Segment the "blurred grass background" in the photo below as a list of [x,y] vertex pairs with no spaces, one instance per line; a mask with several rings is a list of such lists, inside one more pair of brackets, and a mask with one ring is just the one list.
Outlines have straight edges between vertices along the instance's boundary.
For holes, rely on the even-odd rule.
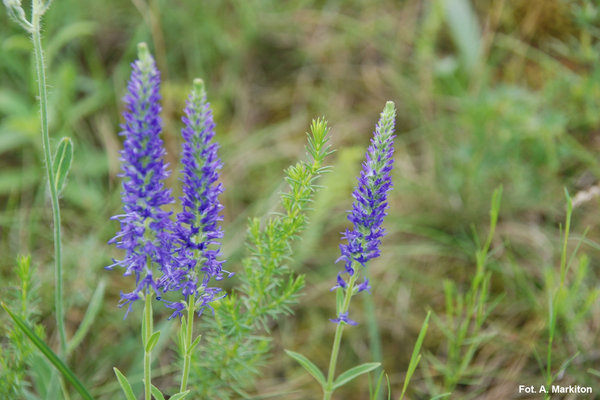
[[[560,376],[560,384],[593,385],[598,392],[600,310],[596,301],[600,233],[598,191],[600,140],[600,7],[593,0],[435,1],[403,0],[233,0],[227,1],[107,0],[103,2],[55,0],[45,19],[44,35],[50,90],[50,131],[55,144],[64,134],[74,138],[75,159],[62,200],[66,317],[69,337],[75,331],[100,280],[107,280],[106,296],[91,333],[68,362],[101,399],[116,398],[117,388],[111,367],[139,373],[138,312],[123,321],[123,311],[116,307],[119,291],[131,287],[131,280],[103,269],[118,252],[106,244],[119,227],[109,217],[120,212],[118,161],[121,102],[138,41],[149,42],[163,76],[164,136],[172,168],[178,169],[180,117],[193,77],[204,78],[214,111],[223,162],[226,270],[239,272],[247,217],[273,211],[282,187],[282,169],[304,155],[305,132],[312,118],[324,115],[332,126],[333,170],[322,182],[309,228],[297,244],[296,270],[307,275],[307,285],[294,317],[283,319],[274,328],[275,349],[271,364],[253,391],[258,396],[288,389],[290,399],[316,399],[319,387],[283,354],[283,347],[301,351],[325,369],[333,336],[334,294],[329,292],[340,266],[333,265],[357,173],[376,120],[386,100],[395,101],[398,111],[394,183],[382,254],[368,268],[383,347],[383,364],[397,397],[414,343],[427,310],[432,308],[442,322],[445,310],[443,281],[450,278],[460,289],[468,286],[475,269],[476,236],[486,236],[492,192],[501,183],[504,188],[500,216],[489,262],[492,298],[502,297],[484,325],[481,337],[485,340],[451,398],[504,399],[514,397],[519,384],[543,384],[543,364],[535,354],[545,354],[550,273],[559,267],[561,224],[565,216],[564,187],[576,198],[570,249],[579,245],[589,258],[591,267],[584,273],[572,267],[568,282],[579,285],[566,301],[554,354],[556,368],[576,354]],[[2,12],[0,16],[0,269],[3,297],[12,295],[17,254],[31,254],[37,288],[37,312],[52,344],[54,337],[51,215],[44,181],[34,72],[29,38]],[[446,360],[446,339],[440,322],[431,326],[424,345],[424,361],[413,378],[409,398],[429,398],[443,387],[443,375],[435,365]],[[339,370],[371,359],[361,298],[353,305],[352,316],[362,324],[347,330]],[[359,379],[337,395],[345,399],[366,399],[366,379]],[[173,355],[168,345],[158,366],[169,366]],[[177,186],[177,174],[172,174],[171,184]]]

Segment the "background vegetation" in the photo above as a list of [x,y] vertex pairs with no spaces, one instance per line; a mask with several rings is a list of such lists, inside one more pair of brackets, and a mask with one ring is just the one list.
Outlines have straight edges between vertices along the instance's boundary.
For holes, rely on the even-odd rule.
[[[105,290],[94,321],[79,350],[69,355],[68,363],[99,399],[112,399],[120,395],[111,367],[116,366],[133,379],[140,374],[139,311],[122,320],[124,311],[117,308],[119,291],[131,287],[130,280],[103,269],[117,253],[107,242],[119,226],[108,218],[120,211],[119,148],[120,101],[139,40],[151,44],[163,77],[165,139],[172,168],[177,168],[181,110],[193,77],[203,77],[213,106],[223,162],[226,270],[240,272],[247,218],[276,210],[284,168],[303,157],[305,134],[313,117],[325,115],[332,129],[333,171],[323,178],[308,228],[296,244],[293,268],[306,275],[306,288],[293,316],[281,319],[272,329],[275,347],[270,364],[250,391],[258,398],[274,393],[285,399],[318,398],[318,385],[284,354],[283,348],[300,350],[323,368],[327,365],[334,328],[335,295],[329,292],[340,266],[334,265],[355,178],[379,112],[387,99],[395,101],[398,111],[394,184],[381,257],[370,264],[369,270],[385,368],[395,397],[399,394],[414,342],[428,310],[435,312],[423,349],[423,359],[413,378],[408,397],[418,399],[452,391],[452,398],[506,399],[516,396],[518,385],[546,383],[549,330],[554,332],[550,369],[560,385],[579,384],[600,389],[598,271],[600,232],[599,188],[600,166],[600,8],[594,0],[397,1],[393,0],[236,0],[226,1],[108,0],[101,2],[55,0],[45,19],[45,40],[50,90],[50,132],[55,141],[66,134],[74,139],[75,159],[62,199],[67,335],[73,336],[96,289]],[[27,301],[27,319],[44,327],[49,343],[58,343],[54,329],[51,215],[43,172],[35,78],[29,38],[1,12],[0,17],[0,255],[1,297],[19,305]],[[361,325],[348,330],[340,361],[341,369],[373,359],[365,316],[372,307],[363,295],[351,315]],[[460,311],[468,305],[483,243],[490,229],[490,205],[494,189],[503,186],[499,217],[485,263],[485,287],[476,286],[486,318],[476,321]],[[24,375],[9,339],[24,346],[17,354],[40,357],[11,331],[7,315],[0,313],[2,360],[0,381],[10,384]],[[567,188],[574,204],[564,286],[560,271]],[[164,341],[157,384],[169,386],[173,355],[172,342]],[[369,390],[364,377],[338,392],[339,399],[365,399]],[[33,388],[46,372],[40,365],[26,378]],[[31,254],[31,270],[16,257]],[[26,299],[21,298],[22,282],[29,281]],[[472,346],[468,364],[459,365]]]

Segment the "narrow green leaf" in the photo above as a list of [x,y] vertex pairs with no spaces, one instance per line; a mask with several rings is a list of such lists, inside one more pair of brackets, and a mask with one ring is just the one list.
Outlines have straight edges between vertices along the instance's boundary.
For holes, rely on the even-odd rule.
[[387,399],[390,400],[391,400],[391,386],[389,378],[387,374],[386,373],[386,377],[387,385],[388,395]]
[[423,323],[412,353],[407,372],[405,378],[401,394],[399,400],[403,399],[413,374],[417,367],[419,363],[421,358],[420,351],[425,337],[428,329],[429,320],[431,315],[431,311],[429,311]]
[[[182,316],[181,321],[181,327],[180,332],[183,332],[183,335],[184,335],[187,329],[187,321],[185,316]],[[182,336],[183,339],[184,336]]]
[[343,289],[339,287],[336,290],[336,309],[338,314],[340,313],[340,309],[341,311],[343,306],[344,296]]
[[374,362],[370,363],[365,363],[358,366],[352,368],[339,375],[333,384],[333,388],[334,390],[342,386],[358,376],[369,372],[377,368],[381,365],[379,362]]
[[307,358],[301,354],[292,351],[286,350],[285,351],[288,355],[295,360],[308,372],[324,387],[326,383],[325,378],[323,374],[316,365]]
[[480,60],[481,54],[481,29],[478,22],[476,14],[470,0],[447,0],[441,3],[443,3],[447,23],[450,29],[451,37],[459,51],[461,60],[467,72],[472,73]]
[[133,392],[131,385],[126,377],[115,367],[113,367],[113,370],[125,395],[127,399],[128,400],[136,400],[136,398]]
[[[371,380],[369,380],[369,386],[370,394],[369,398],[372,400],[378,400],[380,397],[380,391],[382,386],[384,374],[388,382],[388,387],[389,385],[389,379],[387,375],[384,371],[380,371],[379,377],[375,385],[374,392],[372,387]],[[388,391],[388,396],[389,394],[389,389]]]
[[200,342],[202,336],[200,334],[193,342],[191,345],[190,351],[192,351],[197,347]]
[[190,392],[188,389],[187,391],[178,393],[170,397],[170,400],[180,400],[185,398]]
[[0,306],[7,312],[14,322],[17,327],[22,330],[22,331],[63,376],[66,380],[70,382],[73,386],[85,400],[93,400],[93,398],[87,390],[79,380],[63,361],[61,360],[27,324],[26,322],[11,312],[4,302],[0,302]]
[[65,181],[71,166],[73,155],[73,147],[71,139],[67,137],[63,137],[60,141],[56,150],[53,160],[53,167],[54,186],[59,194],[64,188]]
[[151,392],[155,399],[158,400],[165,400],[164,396],[163,395],[157,387],[153,385],[151,385]]
[[447,392],[439,395],[434,396],[436,397],[431,398],[431,400],[437,400],[449,397],[452,393],[451,392]]
[[68,343],[67,355],[68,354],[78,347],[78,346],[85,337],[92,325],[102,306],[104,296],[104,292],[106,284],[106,279],[101,279],[91,299],[83,319],[76,332]]
[[146,352],[150,352],[153,350],[157,343],[159,339],[160,335],[160,331],[157,331],[153,333],[149,339],[147,344],[146,345]]
[[35,397],[35,400],[54,400],[48,396],[55,395],[54,399],[56,399],[58,390],[58,379],[54,379],[57,375],[53,366],[41,353],[36,351],[31,353],[29,363],[31,369],[30,374],[32,382],[32,388],[41,395]]
[[181,354],[185,354],[186,350],[186,340],[185,340],[187,329],[187,325],[185,316],[184,315],[181,319],[181,328],[178,333],[178,340],[177,344],[180,350]]
[[593,368],[588,368],[587,372],[592,375],[599,377],[600,377],[600,372],[599,370],[591,369]]

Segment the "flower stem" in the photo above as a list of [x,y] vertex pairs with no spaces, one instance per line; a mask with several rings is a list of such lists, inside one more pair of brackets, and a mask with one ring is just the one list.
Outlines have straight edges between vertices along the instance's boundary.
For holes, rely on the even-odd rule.
[[145,305],[143,323],[145,326],[144,331],[146,336],[143,338],[144,346],[144,376],[145,396],[145,400],[151,400],[151,351],[148,350],[147,345],[152,334],[153,327],[152,324],[153,320],[152,313],[152,296],[149,289],[145,296]]
[[52,160],[50,146],[48,123],[46,79],[40,28],[41,16],[45,10],[39,1],[33,1],[32,18],[32,38],[38,83],[41,118],[42,142],[47,176],[50,192],[51,206],[53,215],[54,233],[55,273],[55,306],[56,320],[60,344],[60,355],[65,355],[67,347],[63,311],[62,258],[61,235],[61,222],[57,188],[55,184],[55,178],[52,166]]
[[[337,324],[330,360],[326,385],[324,388],[324,393],[323,400],[330,400],[333,392],[333,383],[337,361],[338,356],[345,323],[341,321]],[[355,283],[359,273],[356,271],[350,278],[346,291],[345,296],[341,310],[337,310],[339,315],[348,311],[353,293]]]
[[186,391],[190,368],[192,351],[191,347],[192,345],[193,325],[195,310],[195,295],[193,294],[189,297],[187,307],[188,313],[186,329],[186,333],[184,345],[184,365],[182,375],[182,379],[180,388],[180,392]]
[[[377,320],[375,303],[373,297],[369,292],[364,298],[364,310],[366,318],[368,335],[369,335],[369,346],[373,360],[373,361],[383,363],[382,345],[379,327]],[[380,391],[378,397],[374,400],[384,400],[384,391]],[[376,377],[384,368],[380,367],[374,371]]]

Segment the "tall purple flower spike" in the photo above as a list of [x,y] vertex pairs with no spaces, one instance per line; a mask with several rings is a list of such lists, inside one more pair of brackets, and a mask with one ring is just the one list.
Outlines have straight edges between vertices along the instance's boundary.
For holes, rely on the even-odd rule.
[[[218,143],[214,142],[215,130],[211,108],[207,101],[203,80],[195,79],[192,92],[188,100],[183,119],[185,126],[182,132],[184,140],[182,152],[183,182],[182,210],[177,216],[177,226],[176,230],[178,241],[177,267],[164,276],[164,283],[166,291],[180,291],[186,300],[190,295],[194,295],[197,310],[201,313],[204,307],[220,295],[221,288],[209,287],[211,279],[219,280],[223,279],[222,261],[217,259],[221,256],[220,241],[224,234],[218,223],[223,220],[220,214],[223,208],[217,197],[223,192],[222,184],[218,182],[219,174],[222,164],[217,154]],[[171,317],[180,316],[185,306],[181,301],[168,305],[175,311]]]
[[[336,262],[344,261],[345,270],[342,274],[338,274],[336,288],[340,287],[346,289],[347,283],[342,276],[343,274],[354,275],[357,265],[365,267],[368,261],[380,255],[380,242],[385,232],[382,226],[383,220],[386,215],[387,201],[387,194],[392,187],[392,183],[390,173],[393,167],[393,145],[395,122],[395,108],[393,102],[387,102],[382,112],[366,155],[366,159],[358,180],[358,185],[353,192],[354,202],[347,218],[353,225],[353,229],[344,231],[342,237],[348,244],[340,244],[341,255]],[[366,280],[355,288],[358,292],[371,289]],[[339,315],[333,322],[347,322],[347,315]]]
[[161,284],[157,278],[169,269],[172,253],[172,223],[170,219],[171,212],[163,211],[161,207],[174,202],[170,190],[165,188],[163,182],[169,175],[167,165],[164,161],[165,152],[161,138],[160,99],[159,89],[160,83],[160,75],[145,43],[140,43],[138,47],[138,60],[131,64],[133,69],[128,85],[128,92],[124,98],[127,108],[124,113],[125,123],[120,134],[125,137],[121,153],[122,172],[119,176],[123,178],[122,188],[123,214],[112,217],[120,221],[121,229],[109,243],[115,244],[117,248],[124,249],[126,253],[122,260],[113,260],[113,264],[105,268],[112,269],[116,266],[125,268],[124,276],[135,275],[136,281],[136,288],[131,293],[121,293],[121,306],[129,304],[128,313],[133,302],[141,298],[140,292],[161,294],[162,289]]

